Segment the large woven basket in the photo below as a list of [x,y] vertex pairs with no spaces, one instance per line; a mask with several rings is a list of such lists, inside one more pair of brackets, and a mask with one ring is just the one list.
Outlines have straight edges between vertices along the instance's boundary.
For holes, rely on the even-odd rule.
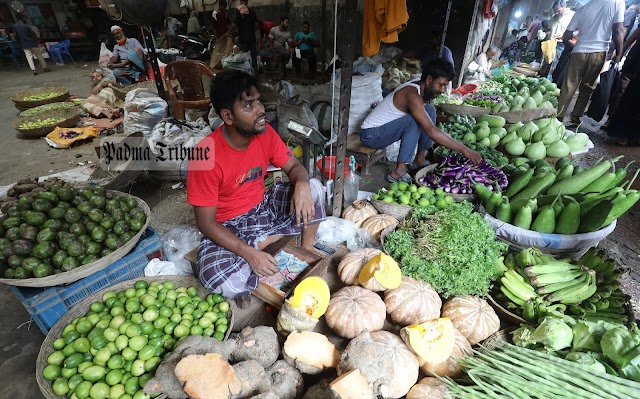
[[157,89],[156,85],[154,81],[145,81],[134,84],[130,85],[112,84],[110,86],[113,90],[117,98],[121,100],[125,100],[126,95],[131,91],[137,89],[142,88],[151,90],[157,93]]
[[[425,186],[424,184],[420,183],[420,179],[426,176],[430,172],[434,170],[439,164],[431,164],[421,169],[416,173],[415,178],[416,184],[420,186]],[[447,193],[457,202],[467,201],[471,202],[478,197],[474,194],[455,194]]]
[[[56,127],[71,128],[76,126],[80,119],[80,110],[76,107],[72,108],[52,110],[42,114],[21,118],[14,122],[14,128],[19,131],[22,136],[34,138],[43,137],[53,131]],[[64,120],[60,122],[47,125],[36,128],[20,128],[21,125],[26,122],[33,122],[47,118],[64,118]]]
[[[197,288],[201,297],[207,296],[208,292],[195,277],[190,276],[186,277],[178,276],[154,276],[125,281],[97,292],[84,299],[75,306],[67,313],[59,319],[57,323],[52,327],[42,344],[36,362],[36,380],[44,397],[48,399],[65,399],[65,397],[57,395],[52,391],[51,382],[44,379],[42,373],[47,364],[47,359],[50,354],[54,352],[53,341],[60,337],[65,327],[75,318],[86,314],[89,310],[92,303],[98,301],[102,301],[102,295],[109,291],[119,292],[133,286],[136,281],[143,280],[149,283],[157,281],[160,282],[173,281],[176,288],[181,287],[188,287],[192,286]],[[230,310],[228,329],[225,335],[225,339],[228,339],[234,323],[233,302],[229,300]],[[157,397],[160,398],[166,398],[165,394]]]
[[77,108],[78,104],[68,101],[62,102],[56,102],[43,105],[29,109],[20,113],[20,117],[40,116],[41,114],[45,117],[47,117],[48,113],[55,110],[70,109]]
[[400,221],[404,219],[413,209],[413,206],[392,203],[388,203],[383,201],[377,200],[372,200],[371,202],[378,212],[383,214],[387,214],[391,216]]
[[512,323],[517,325],[524,324],[531,324],[523,318],[516,314],[510,311],[505,308],[500,304],[490,295],[487,298],[489,303],[499,315],[501,320],[507,320]]
[[135,198],[139,207],[146,213],[146,222],[139,232],[125,244],[108,255],[88,264],[80,266],[72,270],[41,278],[17,279],[0,279],[0,283],[4,283],[9,285],[27,287],[46,287],[64,284],[69,284],[93,274],[104,269],[116,261],[127,255],[132,248],[137,244],[140,238],[147,228],[151,217],[151,213],[149,207],[146,202],[139,198],[126,193],[111,191],[107,191],[117,194],[121,196]]
[[530,68],[522,67],[513,67],[513,70],[518,73],[522,74],[529,77],[533,77],[537,76],[540,69],[541,68],[534,68],[528,67]]
[[[27,109],[50,103],[65,101],[70,97],[69,89],[62,87],[46,87],[42,88],[32,89],[16,93],[11,99],[18,110],[23,111]],[[25,97],[42,94],[47,94],[50,93],[58,93],[60,94],[50,98],[40,100],[24,100]]]
[[542,108],[536,108],[534,109],[529,109],[517,111],[502,112],[495,114],[504,118],[505,118],[506,122],[511,124],[519,121],[523,122],[527,122],[532,121],[551,116],[556,114],[556,109]]
[[511,333],[517,328],[513,327],[502,329],[493,334],[483,341],[481,345],[486,348],[490,350],[503,346],[506,343],[511,343]]
[[470,115],[476,118],[482,115],[489,114],[491,113],[491,109],[480,107],[468,105],[464,105],[448,104],[444,103],[439,105],[439,108],[448,114],[453,115]]

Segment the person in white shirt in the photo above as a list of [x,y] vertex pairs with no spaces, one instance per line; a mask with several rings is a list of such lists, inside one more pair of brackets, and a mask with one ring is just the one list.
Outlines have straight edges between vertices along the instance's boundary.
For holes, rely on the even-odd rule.
[[558,103],[558,118],[562,120],[576,91],[579,86],[579,94],[571,114],[571,125],[578,125],[595,87],[595,83],[604,64],[609,44],[613,37],[616,53],[612,60],[616,63],[620,61],[622,52],[624,32],[623,23],[625,8],[624,0],[592,0],[574,15],[562,36],[565,43],[573,39],[574,31],[579,30],[579,39],[573,50],[567,65]]
[[491,70],[499,67],[505,64],[506,60],[494,61],[494,59],[498,52],[498,48],[494,45],[491,45],[486,52],[479,54],[474,61],[478,66],[475,74],[469,79],[464,82],[468,83],[477,82],[482,82],[487,79],[491,78]]
[[553,4],[552,9],[554,14],[551,18],[550,24],[551,32],[551,37],[556,39],[560,42],[562,41],[562,37],[575,13],[575,12],[568,8],[566,0],[556,0]]

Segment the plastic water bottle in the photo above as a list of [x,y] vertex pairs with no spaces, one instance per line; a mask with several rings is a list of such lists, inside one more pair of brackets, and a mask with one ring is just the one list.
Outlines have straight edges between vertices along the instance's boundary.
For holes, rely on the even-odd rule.
[[348,173],[345,177],[344,192],[343,198],[345,207],[351,206],[353,202],[357,200],[359,188],[360,178],[355,171],[355,164],[356,164],[354,156],[350,157],[349,169]]

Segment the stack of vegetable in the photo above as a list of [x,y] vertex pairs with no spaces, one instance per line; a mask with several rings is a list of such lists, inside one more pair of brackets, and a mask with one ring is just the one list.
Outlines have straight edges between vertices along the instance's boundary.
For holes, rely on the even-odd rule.
[[[607,374],[588,366],[556,357],[541,351],[522,348],[506,343],[500,345],[492,349],[482,349],[473,353],[475,356],[467,355],[457,361],[471,379],[465,385],[457,383],[450,379],[442,379],[451,396],[461,399],[473,399],[516,398],[547,399],[551,398],[562,399],[623,399],[640,398],[640,383]],[[616,339],[614,345],[625,339]],[[628,360],[622,356],[618,359]]]
[[483,82],[480,86],[476,92],[477,93],[489,96],[502,96],[504,95],[502,83],[495,80],[488,80]]
[[65,118],[53,118],[49,117],[44,119],[40,118],[30,121],[26,121],[20,124],[17,128],[24,129],[32,129],[49,126],[52,126],[65,120]]
[[610,374],[622,378],[640,382],[640,331],[635,323],[630,329],[619,324],[602,321],[596,322],[577,320],[566,316],[561,318],[551,317],[546,317],[537,328],[527,325],[523,325],[512,333],[513,341],[516,346],[532,349],[543,349],[553,355],[580,364],[597,372]]
[[521,122],[511,125],[507,130],[506,134],[500,139],[500,144],[508,154],[515,156],[520,156],[524,154],[528,159],[542,159],[546,157],[560,158],[568,156],[571,153],[585,149],[589,140],[588,134],[582,133],[569,133],[561,122],[556,118],[546,118],[524,124]]
[[[450,129],[455,132],[451,136],[467,143],[479,143],[487,146],[496,147],[499,143],[501,139],[507,135],[507,131],[504,127],[505,123],[505,119],[499,116],[485,115],[481,115],[475,124],[469,124],[470,120],[463,118],[457,120],[462,120],[464,124],[458,123],[458,127],[454,122],[454,129]],[[443,124],[442,129],[449,133],[449,131]]]
[[538,78],[518,76],[513,78],[506,76],[502,76],[499,78],[494,78],[502,83],[503,87],[503,95],[506,103],[501,104],[499,110],[497,105],[492,109],[493,113],[513,111],[519,111],[524,109],[545,108],[555,108],[557,105],[557,98],[560,94],[560,90],[557,85],[545,78]]
[[392,183],[389,189],[382,188],[372,196],[372,200],[378,200],[386,202],[405,205],[425,207],[429,208],[433,211],[437,208],[443,208],[453,203],[453,198],[447,194],[443,188],[437,188],[433,189],[423,186],[418,186],[414,184],[410,184],[403,182],[398,183]]
[[506,188],[508,183],[506,175],[500,170],[489,164],[484,160],[478,165],[474,165],[470,160],[460,154],[442,157],[438,166],[419,179],[418,183],[425,185],[432,189],[442,188],[446,193],[459,194],[472,194],[474,191],[474,184],[479,183],[491,187],[496,186],[502,189]]
[[443,296],[474,294],[486,295],[489,291],[492,281],[500,276],[500,272],[495,261],[506,248],[506,244],[496,241],[495,233],[480,214],[473,212],[473,207],[469,202],[454,203],[430,215],[422,208],[417,208],[385,238],[384,249],[400,263],[403,274],[429,283]]
[[485,209],[489,214],[506,223],[511,223],[517,227],[542,233],[572,234],[593,232],[609,225],[626,212],[640,199],[640,191],[629,189],[637,177],[638,171],[631,180],[624,182],[629,165],[623,169],[615,170],[615,163],[620,157],[600,162],[591,168],[578,171],[572,164],[567,158],[557,161],[555,172],[544,166],[538,174],[533,168],[523,168],[512,173],[509,187],[505,192],[491,191],[485,187],[474,186]]
[[527,248],[513,257],[508,255],[501,266],[504,273],[497,287],[500,292],[495,294],[496,299],[508,309],[515,312],[526,320],[534,323],[551,314],[568,314],[590,321],[604,321],[622,323],[628,323],[625,306],[628,296],[624,295],[620,289],[618,279],[621,274],[613,260],[605,258],[594,249],[590,250],[575,264],[562,260],[557,260],[551,256],[541,253],[537,248]]
[[447,133],[453,138],[460,141],[463,141],[463,137],[468,133],[473,133],[476,123],[475,118],[470,115],[453,115],[448,118],[448,123],[442,123],[438,124],[439,128]]
[[[509,164],[509,160],[505,157],[503,153],[489,146],[478,143],[473,143],[465,142],[464,144],[469,148],[480,153],[482,157],[486,162],[486,163],[495,167],[503,167]],[[434,158],[439,161],[442,157],[459,154],[459,152],[447,148],[443,146],[438,146],[434,151]]]
[[502,104],[504,100],[501,96],[492,96],[481,94],[473,94],[463,99],[463,104],[468,105],[490,109],[494,109],[498,104]]

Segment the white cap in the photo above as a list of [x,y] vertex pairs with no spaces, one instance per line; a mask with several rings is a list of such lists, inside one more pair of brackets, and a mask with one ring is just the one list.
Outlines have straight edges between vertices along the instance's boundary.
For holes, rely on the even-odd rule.
[[122,30],[122,28],[121,27],[117,25],[113,25],[110,29],[111,33],[112,33],[116,30]]

